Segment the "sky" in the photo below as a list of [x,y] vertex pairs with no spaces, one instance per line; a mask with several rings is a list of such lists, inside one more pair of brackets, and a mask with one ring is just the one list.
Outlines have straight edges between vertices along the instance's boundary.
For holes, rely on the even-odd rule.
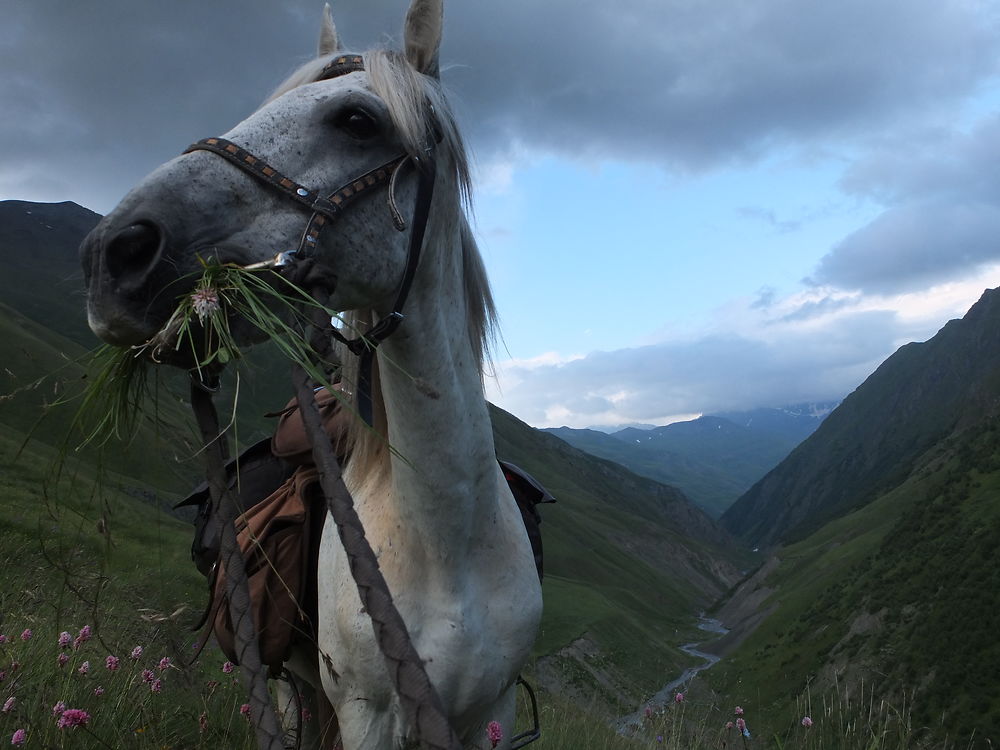
[[[442,77],[475,160],[474,223],[498,303],[503,337],[494,353],[496,377],[486,384],[491,400],[534,426],[662,424],[700,414],[841,399],[903,343],[926,340],[1000,282],[1000,6],[984,0],[671,0],[452,2],[446,2]],[[286,75],[315,53],[322,4],[316,0],[194,2],[0,0],[0,200],[73,201],[104,214],[144,175],[200,138],[224,132],[252,112]],[[399,43],[405,0],[335,0],[332,10],[342,42],[351,50]]]

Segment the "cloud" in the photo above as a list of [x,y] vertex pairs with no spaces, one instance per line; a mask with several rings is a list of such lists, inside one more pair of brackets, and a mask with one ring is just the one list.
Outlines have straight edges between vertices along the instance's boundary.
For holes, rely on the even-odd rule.
[[[780,0],[725,5],[629,0],[614,4],[513,0],[497,4],[449,2],[443,51],[446,84],[453,89],[475,148],[488,163],[521,147],[576,158],[653,162],[686,169],[699,169],[757,156],[777,142],[826,143],[832,138],[857,137],[898,122],[919,119],[922,110],[960,99],[996,71],[997,25],[993,6],[956,0],[888,0],[875,4],[859,0],[817,5]],[[312,0],[197,3],[192,0],[155,4],[108,0],[97,4],[15,3],[6,8],[0,47],[0,99],[4,105],[0,142],[8,172],[0,177],[0,190],[10,194],[40,173],[61,182],[65,193],[77,194],[85,183],[102,211],[142,175],[196,139],[226,130],[251,111],[272,88],[314,49],[320,5]],[[339,31],[349,45],[362,48],[399,34],[406,3],[377,0],[335,7]]]
[[877,217],[839,242],[820,262],[809,282],[884,294],[924,288],[943,281],[967,277],[991,263],[1000,261],[1000,172],[987,166],[1000,161],[1000,116],[991,116],[980,121],[969,133],[944,129],[917,134],[910,142],[883,144],[851,167],[840,183],[846,192],[880,202],[886,207]]
[[864,379],[893,347],[899,324],[891,311],[871,311],[845,317],[833,325],[811,330],[788,331],[772,340],[755,339],[739,334],[710,335],[690,342],[670,342],[609,352],[596,352],[568,363],[527,369],[506,366],[501,369],[516,385],[504,388],[501,405],[532,424],[555,427],[554,416],[564,424],[580,427],[601,423],[645,422],[662,423],[672,415],[695,412],[712,412],[840,398]]
[[[664,3],[657,0],[628,0],[612,5],[553,0],[545,3],[514,0],[483,15],[472,3],[455,10],[452,28],[461,30],[446,51],[469,66],[455,71],[454,79],[473,116],[472,125],[482,143],[518,138],[561,154],[658,162],[693,169],[754,157],[777,142],[826,142],[831,138],[865,136],[962,96],[996,71],[997,26],[994,13],[984,4],[896,0],[874,4],[860,0],[806,5],[792,0],[761,0],[748,4]],[[480,28],[486,23],[493,43],[484,46]]]
[[1000,260],[1000,206],[976,202],[950,203],[943,201],[909,203],[886,211],[868,225],[848,236],[823,258],[812,278],[815,282],[877,293],[892,293],[924,288],[942,281],[965,277],[987,264]]
[[720,321],[705,328],[701,335],[563,360],[553,353],[534,361],[500,363],[497,368],[501,386],[488,393],[492,401],[536,426],[584,427],[635,422],[665,424],[679,414],[711,413],[842,399],[868,377],[882,361],[906,342],[926,340],[939,330],[942,320],[960,316],[980,297],[986,282],[1000,270],[998,265],[977,280],[942,284],[920,292],[886,296],[863,295],[830,289],[809,290],[771,301],[765,309],[751,299],[718,310]]

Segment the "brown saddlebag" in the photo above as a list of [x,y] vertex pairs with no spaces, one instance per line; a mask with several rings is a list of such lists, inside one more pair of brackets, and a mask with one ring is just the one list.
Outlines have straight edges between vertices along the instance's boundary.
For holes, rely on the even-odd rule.
[[[312,637],[312,611],[315,605],[309,587],[310,572],[314,564],[312,557],[322,521],[322,505],[317,509],[318,478],[315,469],[301,466],[287,481],[267,498],[248,509],[237,520],[237,537],[245,561],[255,628],[258,635],[262,662],[269,667],[272,676],[278,675],[296,636]],[[213,599],[217,605],[213,625],[215,637],[226,656],[235,663],[239,663],[225,582],[225,569],[221,562],[215,577]]]

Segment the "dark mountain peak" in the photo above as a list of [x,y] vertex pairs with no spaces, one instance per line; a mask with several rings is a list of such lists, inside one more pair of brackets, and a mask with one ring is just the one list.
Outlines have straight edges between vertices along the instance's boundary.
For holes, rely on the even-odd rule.
[[739,499],[721,518],[729,530],[754,544],[767,545],[799,538],[831,520],[867,503],[908,477],[919,457],[942,438],[1000,413],[1000,290],[987,290],[963,319],[950,321],[929,341],[903,345],[833,411],[816,432]]
[[46,203],[10,200],[0,202],[0,257],[4,264],[4,273],[0,275],[0,298],[13,309],[40,324],[61,332],[88,349],[98,342],[86,326],[85,301],[82,270],[78,258],[78,249],[82,240],[100,219],[99,215],[73,202]]
[[87,222],[92,226],[100,220],[102,216],[72,201],[44,203],[16,200],[0,201],[0,221],[4,222],[13,221],[19,216],[32,217],[36,220],[55,220],[61,223],[70,222],[70,223]]

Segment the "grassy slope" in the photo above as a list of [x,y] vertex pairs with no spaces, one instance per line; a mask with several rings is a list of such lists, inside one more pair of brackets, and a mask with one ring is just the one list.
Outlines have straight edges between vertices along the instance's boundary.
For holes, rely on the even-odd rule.
[[760,706],[790,721],[789,700],[811,684],[814,692],[829,686],[835,678],[856,688],[863,678],[882,695],[911,701],[913,718],[941,736],[966,736],[975,727],[985,736],[1000,723],[1000,651],[995,636],[1000,630],[995,594],[1000,588],[1000,569],[996,543],[1000,526],[1000,433],[995,426],[958,435],[940,444],[923,456],[917,471],[897,487],[866,506],[832,522],[805,539],[778,551],[781,563],[766,583],[779,591],[764,606],[777,605],[777,609],[738,650],[709,674],[712,684],[722,692],[758,701]]
[[[552,657],[579,638],[599,646],[601,654],[590,659],[587,665],[609,675],[617,690],[632,700],[654,691],[693,661],[676,647],[695,638],[693,615],[708,606],[731,578],[736,568],[735,554],[722,548],[725,538],[699,511],[693,511],[678,493],[638,477],[609,462],[583,454],[550,435],[531,429],[500,409],[493,412],[498,454],[530,471],[558,498],[557,504],[542,506],[546,572],[544,590],[546,610],[535,654]],[[560,665],[567,670],[577,669],[579,686],[584,689],[590,680],[564,657]],[[658,496],[648,489],[656,486],[665,494]],[[629,481],[638,482],[635,487],[622,486]]]

